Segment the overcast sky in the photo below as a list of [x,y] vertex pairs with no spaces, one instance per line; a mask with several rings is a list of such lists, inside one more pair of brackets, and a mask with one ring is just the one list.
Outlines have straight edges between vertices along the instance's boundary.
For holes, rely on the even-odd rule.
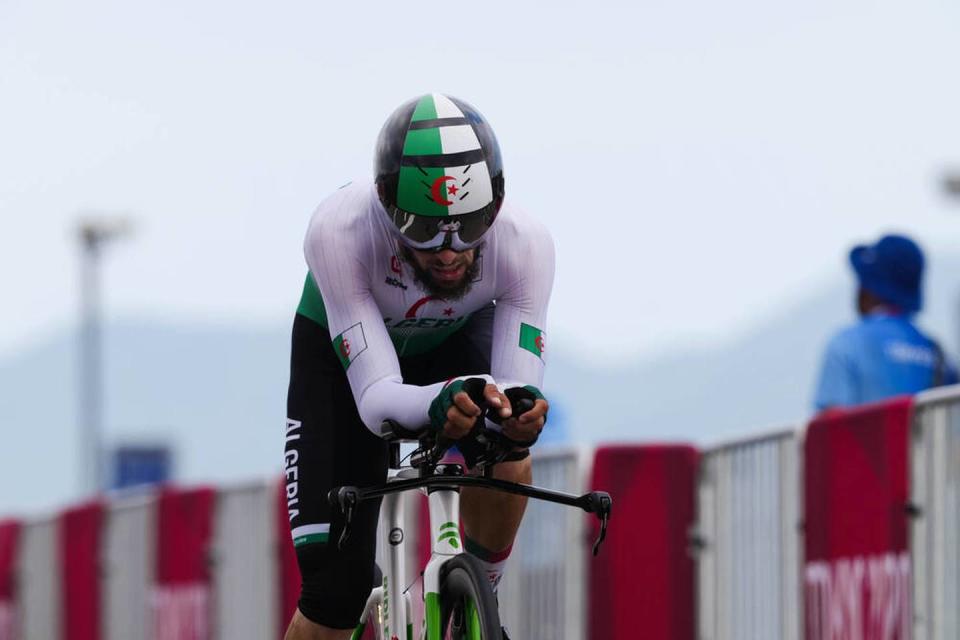
[[836,278],[847,278],[843,260],[848,245],[891,229],[913,232],[933,252],[951,252],[960,240],[960,210],[936,189],[941,170],[960,165],[960,5],[954,0],[761,2],[487,2],[477,5],[286,3],[1,0],[0,13],[0,288],[5,313],[0,324],[0,358],[75,323],[79,259],[73,230],[78,211],[129,211],[137,223],[134,236],[110,249],[105,262],[108,313],[228,323],[288,322],[306,270],[300,246],[309,216],[318,201],[347,180],[370,177],[373,143],[382,121],[402,100],[427,91],[446,92],[474,103],[495,127],[504,155],[508,197],[548,223],[558,246],[558,271],[548,332],[556,343],[621,360],[691,341],[717,340]]

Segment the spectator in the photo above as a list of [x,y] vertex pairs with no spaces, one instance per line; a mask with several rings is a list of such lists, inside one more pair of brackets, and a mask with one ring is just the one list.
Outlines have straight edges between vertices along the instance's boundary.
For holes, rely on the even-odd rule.
[[887,234],[872,246],[857,246],[850,253],[849,259],[858,279],[857,307],[860,317],[859,322],[838,332],[829,342],[824,356],[815,399],[815,409],[820,411],[834,407],[849,406],[878,400],[900,394],[911,394],[933,387],[957,382],[957,370],[949,363],[937,342],[924,334],[913,323],[913,315],[921,309],[924,257],[920,248],[908,237]]

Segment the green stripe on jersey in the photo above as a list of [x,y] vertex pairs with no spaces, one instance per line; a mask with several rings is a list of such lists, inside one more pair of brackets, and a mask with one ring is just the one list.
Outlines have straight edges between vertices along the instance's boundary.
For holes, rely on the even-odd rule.
[[292,540],[295,547],[298,547],[310,544],[323,543],[327,543],[329,539],[329,533],[320,533],[316,534],[310,534],[297,537]]
[[[470,314],[466,314],[461,321],[444,327],[426,330],[396,329],[389,329],[388,332],[399,357],[417,355],[428,352],[438,347],[451,335],[461,328],[466,321],[470,318]],[[312,275],[308,273],[305,280],[301,297],[296,313],[304,316],[315,322],[325,329],[328,329],[328,321],[324,301]],[[339,346],[335,341],[334,346],[342,365],[344,361],[339,351]]]
[[295,547],[316,543],[328,543],[330,526],[328,522],[320,524],[304,525],[295,528],[291,531],[293,542]]
[[438,347],[449,337],[464,326],[471,314],[466,314],[462,320],[453,324],[439,328],[433,328],[426,330],[409,330],[401,329],[389,330],[389,334],[398,356],[401,357],[417,355],[431,351]]
[[312,320],[327,329],[327,316],[325,306],[319,290],[311,274],[308,272],[304,285],[300,301],[296,312]]

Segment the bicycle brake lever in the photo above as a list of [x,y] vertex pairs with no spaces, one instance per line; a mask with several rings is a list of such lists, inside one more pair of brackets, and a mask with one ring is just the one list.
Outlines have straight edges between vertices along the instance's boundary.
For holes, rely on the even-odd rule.
[[337,494],[337,503],[344,517],[344,522],[341,534],[338,540],[338,550],[342,550],[350,534],[353,516],[355,507],[358,501],[358,493],[356,487],[342,487]]
[[594,543],[592,550],[593,556],[597,556],[601,545],[605,539],[612,506],[612,500],[608,493],[602,492],[595,492],[590,495],[591,510],[596,513],[600,521],[600,529],[598,537]]
[[[344,524],[337,545],[338,550],[342,551],[345,544],[349,536],[350,532],[351,525],[348,519]],[[352,509],[350,510],[352,513]],[[596,550],[595,553],[596,556]]]
[[600,516],[601,526],[598,538],[593,544],[592,553],[595,557],[598,555],[601,545],[605,539],[607,527],[609,519],[609,513],[604,513]]

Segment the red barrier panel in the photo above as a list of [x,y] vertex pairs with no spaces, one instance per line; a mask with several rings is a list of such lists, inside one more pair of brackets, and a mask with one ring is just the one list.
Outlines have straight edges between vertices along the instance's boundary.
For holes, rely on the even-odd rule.
[[21,525],[17,520],[2,520],[0,524],[0,640],[14,640],[17,636],[17,629],[15,603],[15,569]]
[[[609,492],[613,500],[611,522],[606,540],[598,557],[589,560],[589,639],[596,640],[693,640],[695,627],[694,563],[688,549],[688,532],[695,519],[696,478],[699,455],[693,447],[682,445],[612,446],[597,449],[590,488]],[[600,531],[595,518],[590,516],[593,535]]]
[[907,640],[910,636],[910,562],[907,547],[908,443],[912,398],[903,398],[850,410],[831,411],[811,422],[804,443],[805,568],[804,572],[805,628],[807,640],[855,639],[860,640]]
[[151,605],[155,640],[209,640],[211,625],[211,606],[209,558],[216,495],[213,489],[201,488],[189,490],[164,489],[160,494],[157,505],[157,553],[156,580],[151,597]]
[[100,636],[100,538],[103,510],[101,502],[93,502],[70,509],[61,514],[58,523],[58,541],[60,560],[61,590],[61,609],[62,613],[60,637],[64,640],[97,640]]
[[279,483],[276,515],[278,549],[277,566],[278,570],[279,598],[279,620],[280,626],[278,637],[282,639],[297,607],[301,584],[301,578],[291,535],[286,489],[286,479],[284,476]]

